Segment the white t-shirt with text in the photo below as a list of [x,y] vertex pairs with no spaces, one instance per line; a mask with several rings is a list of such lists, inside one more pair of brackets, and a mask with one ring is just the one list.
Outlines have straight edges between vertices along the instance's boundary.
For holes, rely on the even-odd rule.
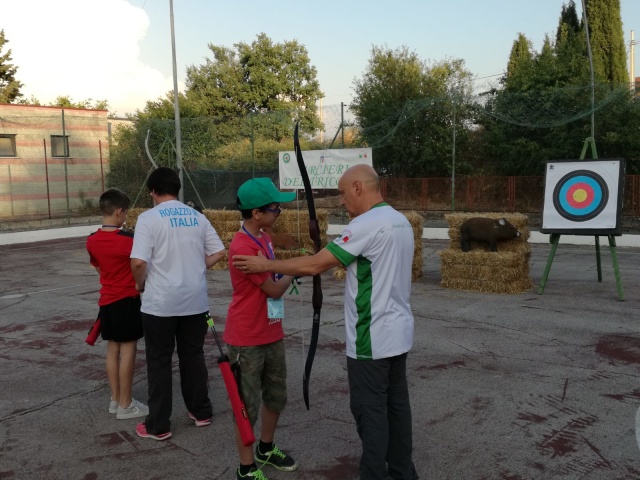
[[162,203],[141,214],[137,220],[131,257],[145,261],[147,265],[147,277],[143,294],[141,312],[161,317],[195,315],[209,310],[208,304],[205,257],[224,250],[224,245],[213,227],[204,215],[176,200],[171,200]]

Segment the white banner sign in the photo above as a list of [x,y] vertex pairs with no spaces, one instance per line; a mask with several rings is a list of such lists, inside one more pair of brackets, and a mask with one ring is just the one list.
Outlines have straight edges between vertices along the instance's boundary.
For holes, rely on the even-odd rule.
[[[349,167],[359,164],[366,164],[372,167],[372,148],[357,148],[353,149],[339,149],[302,151],[312,189],[337,189],[339,179]],[[279,152],[279,167],[280,189],[305,189],[302,180],[294,151]]]

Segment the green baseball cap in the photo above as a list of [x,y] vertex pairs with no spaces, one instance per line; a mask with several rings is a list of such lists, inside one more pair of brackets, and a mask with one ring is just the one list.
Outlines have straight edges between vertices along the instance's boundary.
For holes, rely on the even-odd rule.
[[293,201],[296,197],[296,192],[280,192],[273,183],[270,178],[264,177],[260,177],[251,179],[243,183],[239,188],[237,193],[238,201],[238,208],[241,210],[248,210],[262,207],[274,203],[283,203]]

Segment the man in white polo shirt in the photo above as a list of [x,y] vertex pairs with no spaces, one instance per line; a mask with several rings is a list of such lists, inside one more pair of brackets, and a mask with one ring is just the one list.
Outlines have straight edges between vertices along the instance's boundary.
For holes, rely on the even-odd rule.
[[171,437],[170,420],[172,409],[172,354],[177,343],[182,395],[190,417],[198,427],[211,425],[212,408],[208,393],[208,376],[203,347],[207,329],[208,302],[206,271],[225,255],[225,248],[215,230],[205,216],[177,200],[181,184],[177,173],[170,168],[160,167],[151,173],[146,183],[155,207],[141,214],[137,220],[131,256],[131,268],[138,289],[142,292],[142,315],[148,376],[149,412],[144,422],[137,426],[136,433],[143,438],[165,440]]
[[418,478],[412,459],[412,424],[406,373],[406,356],[412,345],[414,323],[409,301],[411,289],[411,272],[414,250],[413,231],[406,217],[385,203],[380,192],[378,175],[369,165],[357,165],[348,169],[340,179],[338,185],[342,203],[352,219],[340,236],[317,254],[284,260],[268,260],[260,256],[233,256],[233,265],[248,273],[269,272],[290,275],[312,275],[321,273],[341,264],[347,267],[344,307],[345,315],[347,358],[351,410],[355,419],[363,450],[360,465],[360,480],[414,480]]

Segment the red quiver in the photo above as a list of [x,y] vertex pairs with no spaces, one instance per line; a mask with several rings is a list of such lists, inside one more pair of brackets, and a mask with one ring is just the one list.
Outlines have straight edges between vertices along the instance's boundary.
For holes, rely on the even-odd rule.
[[87,336],[85,340],[85,342],[91,346],[95,346],[94,345],[100,334],[101,330],[101,321],[99,317],[98,317],[93,325],[89,331]]
[[218,365],[222,375],[236,422],[244,447],[250,446],[255,442],[255,438],[252,425],[245,406],[240,396],[238,385],[231,369],[228,357],[225,355],[218,358]]

